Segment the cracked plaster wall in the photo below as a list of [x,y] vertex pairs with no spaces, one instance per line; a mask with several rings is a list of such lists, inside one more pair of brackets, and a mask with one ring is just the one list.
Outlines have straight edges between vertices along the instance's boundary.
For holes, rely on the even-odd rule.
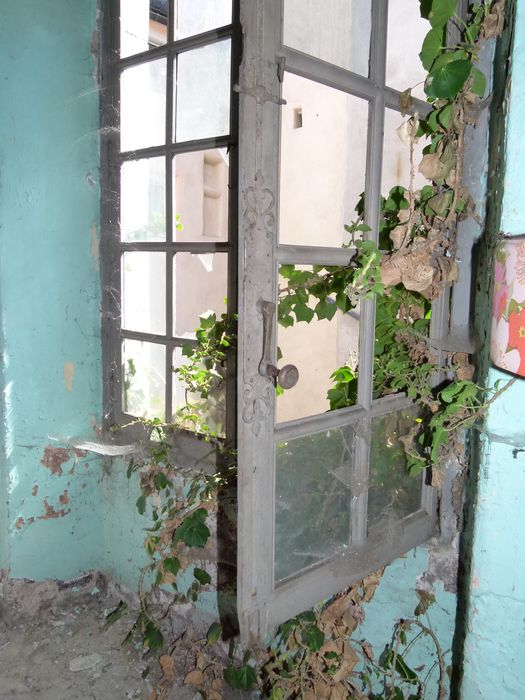
[[[525,683],[525,580],[523,576],[525,557],[525,510],[522,503],[525,490],[525,435],[525,379],[519,379],[489,408],[485,428],[480,439],[481,448],[474,521],[471,536],[471,556],[461,698],[468,700],[479,698],[523,698]],[[494,239],[500,231],[509,235],[525,234],[525,147],[522,134],[525,117],[525,102],[522,97],[525,81],[525,4],[519,0],[516,4],[515,32],[511,58],[511,77],[507,99],[506,139],[502,150],[505,164],[502,194],[500,228],[489,232]],[[512,376],[490,367],[486,382],[489,387],[499,379],[505,384]]]
[[98,188],[98,95],[93,76],[94,64],[89,42],[96,23],[96,1],[27,0],[3,5],[0,32],[0,101],[3,110],[0,125],[0,235],[1,365],[2,396],[0,510],[0,567],[9,568],[11,577],[68,578],[97,565],[101,526],[98,518],[100,463],[91,456],[65,449],[63,439],[89,433],[101,414],[99,288],[98,261],[91,256],[93,227],[98,228],[99,193]]

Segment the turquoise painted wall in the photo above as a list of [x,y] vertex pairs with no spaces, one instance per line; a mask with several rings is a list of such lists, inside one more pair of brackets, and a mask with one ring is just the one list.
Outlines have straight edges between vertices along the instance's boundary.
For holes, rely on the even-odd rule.
[[[525,690],[525,579],[523,572],[525,557],[525,509],[523,503],[525,488],[525,452],[519,451],[525,448],[525,379],[519,380],[490,407],[482,440],[482,449],[472,548],[472,568],[469,585],[469,602],[464,657],[464,676],[461,697],[465,700],[485,698],[523,699]],[[505,234],[516,235],[525,233],[525,145],[522,134],[525,117],[523,90],[525,83],[525,2],[518,0],[513,51],[505,154],[506,164],[501,221],[501,229]],[[511,377],[492,368],[486,381],[490,387],[498,380],[508,381]]]
[[0,280],[2,361],[1,466],[0,565],[9,567],[12,576],[68,578],[97,565],[101,525],[98,517],[100,462],[87,455],[76,455],[64,448],[69,437],[89,434],[101,416],[99,282],[97,242],[99,200],[98,177],[98,99],[90,41],[96,25],[96,0],[73,3],[67,0],[27,0],[17,3],[3,3],[0,27],[0,102],[3,108],[0,123]]
[[[415,549],[387,566],[372,600],[363,606],[365,617],[353,635],[354,639],[365,639],[372,643],[376,661],[386,645],[391,642],[394,625],[399,619],[415,619],[414,613],[419,600],[415,592],[415,588],[428,590],[420,580],[429,567],[429,553],[427,547],[423,546]],[[456,594],[445,590],[443,584],[436,582],[431,588],[436,600],[428,609],[426,614],[416,619],[433,631],[437,638],[446,664],[450,664],[452,660],[452,642],[455,628]],[[413,669],[418,669],[418,675],[421,680],[426,679],[425,698],[433,698],[437,697],[439,670],[436,664],[436,648],[428,636],[421,636],[406,653],[405,662]],[[415,627],[407,633],[408,641],[414,639],[419,630]]]

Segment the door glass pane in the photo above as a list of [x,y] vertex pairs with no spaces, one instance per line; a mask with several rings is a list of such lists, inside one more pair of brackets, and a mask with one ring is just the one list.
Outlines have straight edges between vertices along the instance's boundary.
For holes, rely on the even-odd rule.
[[368,77],[371,19],[371,0],[330,0],[329,4],[324,0],[284,0],[284,44],[290,47],[357,73]]
[[181,241],[211,242],[228,240],[229,157],[225,149],[211,149],[204,151],[191,152],[175,156],[173,163],[173,197],[175,214],[179,217],[175,221],[174,240]]
[[350,534],[352,493],[351,480],[354,452],[354,430],[347,426],[286,441],[278,444],[276,450],[275,533],[275,560],[274,579],[278,581],[290,576],[311,565],[316,564],[348,549]]
[[230,24],[232,20],[232,4],[231,0],[175,0],[176,8],[176,21],[175,38],[180,39],[207,31],[212,29]]
[[230,75],[231,43],[229,39],[185,52],[179,55],[177,63],[177,87],[175,99],[176,124],[175,137],[177,142],[220,136],[229,134],[230,100]]
[[420,17],[420,3],[410,0],[388,0],[388,29],[386,79],[387,85],[401,91],[411,88],[414,96],[425,99],[423,84],[426,74],[419,57],[424,38],[431,27],[429,21]]
[[126,329],[146,333],[165,334],[166,306],[166,269],[165,254],[160,252],[134,252],[124,252],[122,259],[122,327]]
[[195,338],[195,331],[199,326],[199,317],[208,312],[215,313],[217,317],[226,312],[227,278],[227,254],[221,253],[204,253],[200,254],[186,253],[178,253],[174,256],[173,265],[173,286],[174,334],[181,338]]
[[165,419],[165,345],[155,344],[133,340],[125,339],[122,344],[123,386],[123,411],[137,417]]
[[[299,380],[296,386],[278,396],[276,402],[276,414],[278,422],[291,420],[322,413],[328,410],[356,404],[359,331],[359,307],[345,313],[337,310],[329,321],[326,315],[330,317],[335,309],[335,294],[329,295],[323,302],[312,296],[305,306],[303,298],[296,295],[294,278],[289,277],[290,266],[283,266],[281,270],[288,278],[281,275],[279,284],[280,294],[277,342],[282,357],[278,363],[279,368],[288,363],[295,365],[299,371]],[[323,269],[314,274],[312,266],[296,266],[296,271],[309,275],[308,284],[314,284],[327,277],[334,268]],[[297,314],[301,318],[312,319],[308,322],[297,320]],[[331,378],[337,370],[338,382]]]
[[291,74],[285,74],[283,97],[288,101],[281,109],[281,161],[279,237],[280,243],[302,245],[339,247],[350,239],[343,227],[355,219],[355,208],[365,185],[368,107],[368,102],[339,91]]
[[122,72],[121,81],[121,150],[126,151],[140,148],[160,145],[165,142],[166,72],[166,59],[160,59],[126,69]]
[[371,426],[370,459],[370,468],[368,492],[368,538],[374,541],[396,542],[403,531],[403,518],[421,509],[422,475],[415,477],[408,473],[405,451],[400,438],[407,436],[409,432],[416,424],[417,411],[405,409],[372,419]]
[[120,56],[124,57],[145,51],[151,48],[165,44],[167,39],[168,0],[120,0]]
[[121,169],[121,199],[120,206],[121,240],[126,241],[162,241],[166,239],[165,224],[165,159],[161,157],[124,162]]
[[[382,193],[385,197],[392,187],[399,185],[408,188],[410,184],[410,175],[411,171],[410,160],[410,144],[404,142],[397,131],[407,119],[395,110],[385,109],[382,185]],[[419,189],[430,182],[417,170],[421,161],[423,148],[428,144],[426,139],[420,138],[414,145],[413,165],[414,169],[414,189]]]

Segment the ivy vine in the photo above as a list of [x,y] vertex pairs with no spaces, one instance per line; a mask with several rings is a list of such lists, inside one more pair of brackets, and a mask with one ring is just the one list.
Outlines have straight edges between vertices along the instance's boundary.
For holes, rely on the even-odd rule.
[[[414,475],[431,466],[434,484],[439,485],[444,462],[458,451],[460,430],[472,427],[503,388],[486,389],[475,385],[467,354],[446,353],[446,379],[436,386],[437,358],[429,337],[432,300],[457,277],[456,247],[458,222],[476,215],[474,202],[462,183],[466,125],[474,124],[486,89],[484,74],[475,66],[483,41],[502,33],[505,0],[483,0],[472,4],[465,19],[456,15],[456,0],[420,0],[421,15],[431,23],[419,56],[427,73],[424,88],[431,109],[426,117],[414,113],[410,89],[402,94],[400,108],[407,117],[397,132],[409,148],[410,182],[407,188],[396,186],[382,199],[378,246],[367,238],[369,230],[364,219],[364,197],[356,204],[356,219],[344,228],[352,235],[347,266],[315,266],[309,271],[288,264],[280,267],[283,286],[279,291],[278,320],[282,327],[326,319],[353,310],[365,297],[376,301],[374,397],[403,392],[419,406],[419,414],[402,440],[409,472]],[[171,588],[171,601],[161,605],[151,594],[142,596],[142,608],[130,634],[140,633],[146,651],[163,648],[162,624],[174,604],[196,601],[200,592],[211,584],[216,557],[211,547],[213,524],[217,514],[219,490],[230,491],[233,503],[236,477],[235,453],[225,448],[220,421],[227,357],[235,343],[235,317],[203,315],[194,343],[183,350],[187,361],[175,371],[187,390],[187,400],[170,427],[152,420],[150,452],[129,464],[128,475],[139,471],[141,491],[136,508],[151,519],[145,543],[151,561],[145,574],[152,579],[152,590]],[[432,628],[419,620],[432,600],[422,594],[414,619],[398,620],[383,654],[376,660],[369,643],[351,640],[363,603],[370,599],[381,576],[376,574],[312,611],[307,611],[281,625],[268,647],[246,652],[241,661],[230,643],[229,663],[219,663],[211,652],[220,642],[221,626],[214,622],[204,640],[194,641],[195,668],[188,673],[186,683],[195,685],[206,699],[220,698],[222,681],[234,688],[249,689],[258,685],[264,696],[278,700],[286,698],[424,698],[426,683],[407,662],[404,654],[421,636],[434,643],[439,674],[438,699],[445,698],[445,659]],[[181,470],[171,459],[173,433],[188,427],[198,432],[220,456],[217,469]],[[359,367],[346,364],[334,370],[327,399],[332,410],[356,404]],[[172,678],[174,664],[167,653],[160,657],[166,683]],[[415,164],[415,143],[426,138],[421,163]],[[447,44],[447,28],[454,24],[459,40],[453,45]],[[430,183],[419,189],[414,188],[416,168]],[[107,618],[112,622],[122,612],[121,606]],[[154,698],[162,698],[162,682]],[[216,409],[210,419],[210,403]]]

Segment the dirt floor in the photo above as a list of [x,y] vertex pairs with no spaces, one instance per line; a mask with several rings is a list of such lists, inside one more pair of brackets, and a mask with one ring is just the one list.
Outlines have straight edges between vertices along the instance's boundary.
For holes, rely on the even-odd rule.
[[[54,583],[42,584],[27,583],[26,587],[8,591],[0,585],[0,700],[124,700],[132,698],[149,698],[159,679],[159,667],[156,658],[143,657],[139,642],[122,646],[122,642],[133,622],[133,613],[125,616],[104,630],[106,616],[118,603],[118,597],[108,591],[103,579],[94,578],[78,586],[72,585],[61,588]],[[173,686],[164,697],[179,700],[197,700],[202,697],[194,688],[182,685],[182,677],[174,679]]]

